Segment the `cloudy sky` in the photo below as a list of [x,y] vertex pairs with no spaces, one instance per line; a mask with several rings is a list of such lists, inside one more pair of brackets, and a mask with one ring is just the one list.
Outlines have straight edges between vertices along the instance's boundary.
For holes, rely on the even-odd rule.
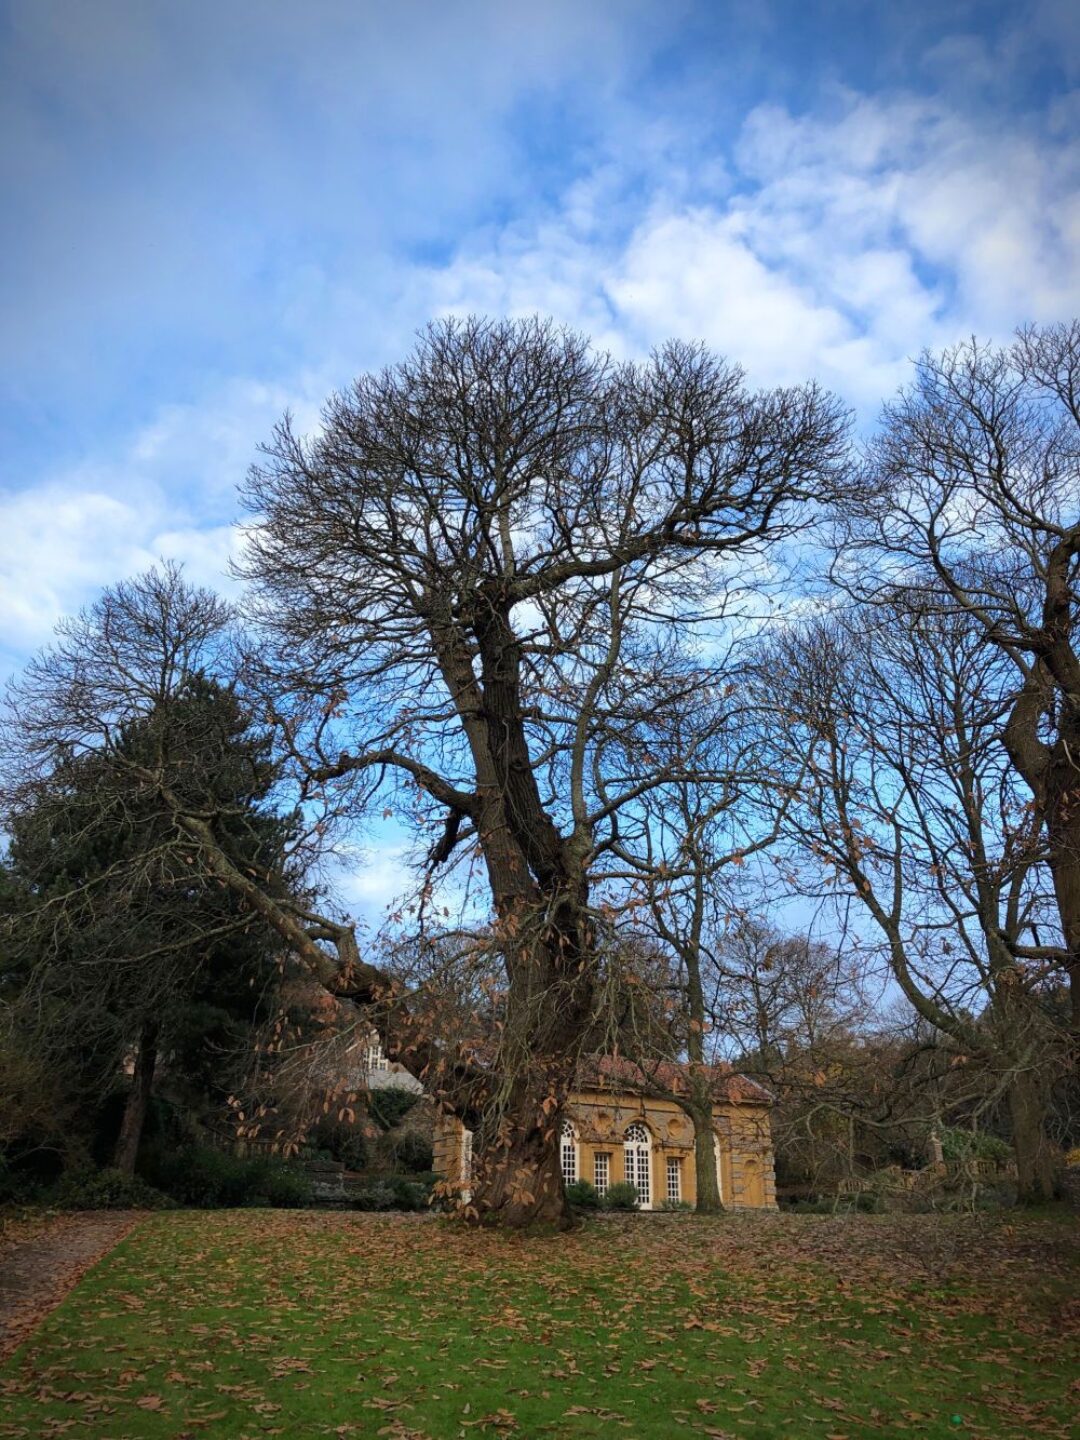
[[11,669],[96,588],[165,554],[181,558],[197,578],[219,583],[236,535],[234,485],[286,406],[313,423],[324,395],[362,369],[399,357],[426,318],[452,310],[553,313],[620,353],[639,352],[669,335],[704,339],[741,361],[758,384],[817,378],[840,392],[868,425],[917,352],[973,334],[1005,338],[1018,323],[1080,313],[1080,8],[1066,0],[574,0],[183,0],[0,0],[0,137],[3,247],[0,372],[4,472],[0,486],[0,668]]

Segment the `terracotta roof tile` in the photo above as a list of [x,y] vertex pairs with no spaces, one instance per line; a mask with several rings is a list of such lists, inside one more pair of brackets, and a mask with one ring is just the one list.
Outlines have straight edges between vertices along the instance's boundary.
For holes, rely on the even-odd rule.
[[[605,1055],[585,1057],[580,1064],[577,1084],[584,1089],[627,1090],[655,1094],[686,1093],[689,1087],[690,1066],[686,1063],[663,1060],[638,1063],[619,1056]],[[734,1072],[728,1065],[718,1064],[704,1067],[708,1074],[713,1100],[757,1104],[771,1104],[774,1098],[765,1087],[745,1076]]]

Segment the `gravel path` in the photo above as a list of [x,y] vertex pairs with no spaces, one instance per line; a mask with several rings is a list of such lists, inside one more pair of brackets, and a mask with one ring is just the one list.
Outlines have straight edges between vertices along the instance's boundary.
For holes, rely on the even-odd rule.
[[121,1241],[146,1214],[140,1211],[88,1211],[50,1217],[31,1238],[19,1240],[0,1249],[0,1361],[6,1358],[66,1295],[88,1270]]

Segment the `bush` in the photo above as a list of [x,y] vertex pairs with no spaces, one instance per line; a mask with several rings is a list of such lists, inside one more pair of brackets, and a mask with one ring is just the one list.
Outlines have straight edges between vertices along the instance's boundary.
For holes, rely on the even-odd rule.
[[785,1212],[798,1215],[822,1215],[834,1213],[835,1205],[833,1201],[822,1198],[815,1199],[803,1199],[789,1200],[782,1202],[781,1207]]
[[48,1184],[34,1168],[12,1164],[0,1148],[0,1207],[14,1205],[33,1203],[38,1200],[43,1190],[48,1188]]
[[112,1209],[158,1209],[171,1207],[174,1201],[138,1177],[130,1177],[113,1168],[94,1171],[77,1171],[63,1177],[50,1198],[52,1204],[61,1209],[83,1210]]
[[363,1169],[368,1161],[368,1149],[367,1142],[363,1134],[358,1129],[340,1141],[335,1150],[331,1151],[333,1157],[351,1171],[358,1171]]
[[684,1200],[677,1200],[665,1199],[661,1204],[659,1209],[664,1212],[674,1213],[681,1212],[690,1212],[693,1208],[690,1203]]
[[364,1135],[358,1126],[324,1122],[314,1132],[312,1139],[317,1151],[317,1158],[326,1158],[340,1163],[351,1171],[362,1171],[368,1163],[368,1146]]
[[408,1211],[423,1211],[428,1208],[431,1195],[432,1185],[419,1180],[394,1177],[391,1182],[393,1188],[396,1208]]
[[610,1210],[623,1211],[636,1210],[638,1206],[638,1190],[634,1184],[625,1181],[615,1183],[609,1186],[603,1198],[603,1208]]
[[1012,1149],[1004,1140],[982,1131],[970,1131],[957,1127],[944,1127],[939,1131],[943,1156],[946,1161],[957,1162],[968,1160],[982,1160],[1006,1162],[1012,1157]]
[[143,1168],[148,1178],[164,1192],[182,1204],[199,1208],[232,1208],[250,1206],[268,1206],[280,1208],[300,1208],[312,1203],[311,1182],[303,1173],[279,1158],[268,1156],[242,1157],[207,1146],[192,1146],[170,1151],[151,1149],[144,1159]]
[[565,1188],[566,1199],[572,1208],[579,1209],[595,1209],[600,1206],[601,1198],[594,1185],[585,1180],[579,1180],[568,1184]]
[[401,1136],[393,1147],[394,1160],[410,1173],[430,1173],[433,1163],[433,1150],[431,1142],[423,1136],[409,1130]]
[[431,1173],[413,1178],[399,1176],[375,1179],[362,1186],[349,1188],[348,1195],[352,1208],[362,1211],[379,1211],[398,1210],[418,1212],[428,1209],[435,1178]]
[[374,1180],[363,1187],[350,1190],[350,1202],[353,1208],[360,1211],[383,1211],[393,1209],[395,1202],[395,1193],[391,1180]]
[[244,1203],[251,1205],[265,1203],[274,1208],[305,1208],[313,1203],[312,1185],[308,1175],[281,1161],[254,1162],[263,1168],[253,1176],[253,1183],[258,1186],[258,1199],[253,1194]]
[[418,1101],[420,1097],[417,1092],[397,1086],[373,1089],[368,1096],[368,1107],[370,1115],[384,1131],[394,1129]]

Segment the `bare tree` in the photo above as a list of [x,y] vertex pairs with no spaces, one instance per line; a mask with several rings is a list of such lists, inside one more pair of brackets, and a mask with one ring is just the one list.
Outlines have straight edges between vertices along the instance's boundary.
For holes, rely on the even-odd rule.
[[[663,707],[648,730],[636,737],[641,751],[634,768],[653,771],[658,783],[643,795],[635,813],[624,816],[613,852],[632,898],[626,916],[652,934],[668,956],[688,1064],[685,1084],[672,1094],[694,1124],[697,1209],[706,1213],[722,1209],[715,1163],[713,1101],[716,1082],[714,1046],[707,1037],[714,1017],[706,990],[716,971],[716,950],[745,903],[737,879],[748,861],[773,844],[792,787],[791,777],[781,772],[769,727],[761,722],[748,681],[737,660],[740,644],[752,639],[752,632],[735,637],[723,656],[714,656],[708,670],[693,671],[692,704]],[[655,1071],[657,1089],[671,1072],[667,1054],[640,1036],[636,1056],[643,1069]]]
[[752,1072],[768,1080],[778,1065],[793,1051],[810,1053],[836,1039],[864,1029],[870,1014],[866,968],[862,958],[804,934],[785,934],[774,926],[752,917],[739,916],[729,925],[715,947],[707,978],[707,1005],[714,1027],[722,1035],[727,1052],[739,1054]]
[[1012,763],[1027,785],[1046,841],[1061,934],[1052,945],[1070,976],[1074,1049],[1080,1039],[1080,491],[1080,322],[1023,329],[1013,346],[999,350],[974,341],[920,361],[915,384],[886,409],[884,429],[869,451],[866,502],[850,512],[836,577],[863,596],[901,584],[924,603],[932,592],[966,613],[1013,668],[1015,679],[1004,735]]
[[866,956],[850,945],[833,946],[804,934],[787,934],[758,917],[738,916],[710,951],[705,993],[715,1035],[741,1072],[766,1084],[775,1095],[772,1129],[779,1176],[827,1186],[855,1173],[859,1145],[866,1147],[870,1135],[876,1149],[890,1132],[887,1096],[893,1086],[883,1083],[881,1057],[891,1038],[874,1025]]
[[876,929],[896,982],[915,1011],[986,1069],[1009,1102],[1021,1193],[1028,1199],[1050,1194],[1052,1179],[1044,1129],[1047,1087],[1062,1052],[1042,996],[1053,967],[1038,942],[1047,907],[1038,830],[1016,789],[1001,741],[1002,723],[1010,705],[1005,662],[984,640],[964,610],[921,605],[900,592],[887,611],[879,594],[876,605],[785,638],[774,653],[770,677],[797,757],[811,756],[811,779],[788,818],[820,890],[857,900]]
[[654,773],[605,771],[597,761],[607,736],[645,724],[656,704],[672,694],[666,671],[675,642],[708,623],[759,567],[764,548],[807,522],[814,501],[834,489],[846,423],[834,404],[812,386],[754,395],[738,372],[699,347],[670,343],[643,365],[615,365],[577,336],[540,322],[452,321],[429,327],[411,358],[331,399],[319,434],[305,441],[284,421],[248,483],[247,500],[257,519],[245,564],[274,709],[309,799],[347,817],[396,804],[430,837],[430,871],[480,862],[490,898],[491,933],[506,975],[505,1017],[495,1053],[483,1073],[459,1055],[462,1086],[449,1100],[476,1130],[473,1202],[482,1217],[513,1223],[564,1219],[556,1130],[582,1043],[592,1031],[602,909],[592,893],[593,876],[617,836],[620,818],[659,782]]

